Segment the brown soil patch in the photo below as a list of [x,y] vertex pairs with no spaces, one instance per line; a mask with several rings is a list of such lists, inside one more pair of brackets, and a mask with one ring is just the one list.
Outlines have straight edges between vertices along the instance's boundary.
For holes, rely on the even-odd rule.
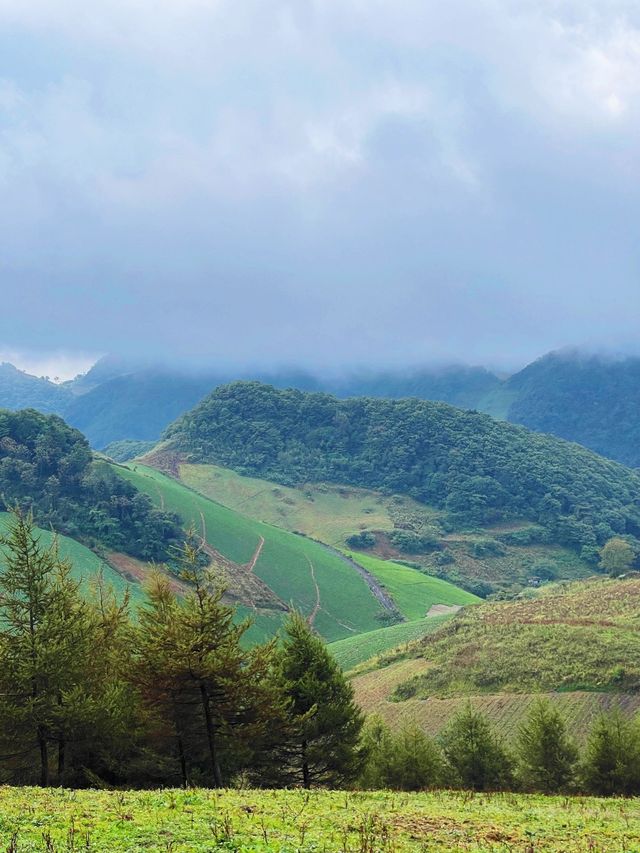
[[[147,581],[154,569],[158,571],[159,567],[150,564],[121,553],[113,552],[107,553],[107,562],[127,580],[133,583],[142,584]],[[184,595],[189,590],[188,585],[166,572],[162,572],[169,578],[171,590],[179,595]]]
[[453,614],[457,612],[461,609],[461,605],[453,605],[435,604],[430,607],[427,613],[428,617],[436,616],[440,615]]

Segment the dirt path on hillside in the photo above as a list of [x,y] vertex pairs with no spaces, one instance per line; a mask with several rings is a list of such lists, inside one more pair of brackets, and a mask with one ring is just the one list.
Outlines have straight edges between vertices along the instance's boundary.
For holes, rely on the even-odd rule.
[[374,596],[379,602],[385,610],[397,617],[399,621],[406,621],[405,617],[401,614],[393,600],[373,575],[363,567],[339,551],[324,543],[317,542],[319,545],[332,553],[354,569],[364,580]]
[[316,602],[312,611],[307,620],[310,627],[313,627],[314,621],[320,608],[321,599],[319,587],[316,579],[314,566],[311,560],[307,556],[307,560],[310,568],[312,581],[314,585],[316,593]]
[[259,545],[250,563],[246,565],[235,563],[212,546],[207,540],[206,522],[203,513],[200,512],[202,529],[201,544],[202,551],[209,557],[210,564],[216,568],[222,576],[222,583],[226,588],[225,595],[232,599],[255,609],[275,610],[288,612],[288,606],[275,594],[271,588],[254,573],[252,569],[260,554],[264,540]]
[[259,558],[265,543],[264,537],[260,536],[260,540],[255,552],[248,564],[246,564],[246,568],[248,572],[253,572],[256,564]]

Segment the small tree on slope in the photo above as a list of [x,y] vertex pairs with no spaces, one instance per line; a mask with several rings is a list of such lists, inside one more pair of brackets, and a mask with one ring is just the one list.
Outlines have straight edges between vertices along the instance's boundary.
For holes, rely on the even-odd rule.
[[284,640],[277,656],[276,670],[282,691],[289,701],[289,714],[295,741],[289,769],[291,780],[309,788],[314,785],[340,786],[354,780],[360,768],[359,738],[363,723],[363,716],[354,701],[352,688],[322,640],[315,635],[302,615],[294,611],[284,626]]
[[468,703],[460,712],[455,715],[442,734],[442,740],[445,756],[460,787],[476,790],[497,790],[509,787],[512,782],[512,761],[493,731],[487,718]]
[[576,747],[567,737],[565,724],[559,713],[547,700],[539,699],[533,705],[526,720],[519,729],[517,741],[517,751],[520,762],[520,774],[525,788],[546,793],[552,793],[566,789],[572,781],[578,753]]

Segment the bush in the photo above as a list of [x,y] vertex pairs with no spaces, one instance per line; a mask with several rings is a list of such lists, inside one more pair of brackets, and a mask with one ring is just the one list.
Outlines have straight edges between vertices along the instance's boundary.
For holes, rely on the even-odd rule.
[[532,707],[526,720],[519,729],[517,741],[517,750],[520,763],[519,772],[525,788],[546,793],[552,793],[567,789],[572,782],[578,753],[576,747],[567,737],[565,724],[557,710],[546,700],[539,699]]
[[351,535],[346,540],[347,546],[354,549],[370,549],[376,545],[376,537],[373,533],[365,531]]
[[405,553],[416,554],[426,553],[439,548],[439,542],[437,536],[431,532],[418,534],[416,532],[403,529],[396,529],[389,533],[388,537],[391,543],[400,551]]
[[640,794],[640,726],[637,718],[630,722],[617,712],[607,716],[600,717],[593,727],[588,740],[582,773],[584,785],[589,792],[601,795],[624,795],[631,796]]

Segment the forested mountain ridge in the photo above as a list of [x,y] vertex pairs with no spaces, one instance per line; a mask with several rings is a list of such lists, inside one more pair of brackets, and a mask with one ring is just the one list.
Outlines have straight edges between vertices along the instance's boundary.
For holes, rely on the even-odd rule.
[[84,436],[55,415],[45,415],[34,410],[12,412],[0,410],[0,510],[4,511],[16,505],[32,510],[39,526],[50,527],[90,545],[97,544],[141,558],[159,560],[167,557],[168,549],[180,540],[180,528],[174,516],[154,508],[149,498],[114,473],[109,465],[93,459],[92,452]]
[[640,467],[640,358],[617,359],[585,355],[575,352],[548,353],[507,380],[505,387],[512,397],[507,416],[509,420],[540,432],[550,433],[579,443],[595,451],[632,467]]
[[483,411],[495,417],[579,443],[603,455],[633,467],[640,467],[640,357],[611,358],[572,351],[551,352],[504,380],[485,368],[460,365],[409,369],[354,371],[332,376],[300,371],[234,370],[224,366],[195,371],[176,366],[141,364],[110,356],[102,359],[85,375],[59,385],[48,380],[31,376],[8,364],[0,365],[0,407],[11,409],[31,408],[60,415],[82,431],[96,450],[123,440],[156,441],[170,423],[216,388],[235,380],[258,380],[280,388],[325,392],[343,398],[366,396],[390,399],[412,398],[440,401],[462,408]]
[[8,362],[0,363],[0,408],[6,408],[14,410],[25,408],[35,408],[45,413],[61,413],[69,403],[72,396],[70,391],[65,387],[57,384],[44,377],[38,378],[18,369]]
[[367,398],[340,400],[327,394],[282,390],[252,382],[239,382],[218,389],[167,429],[165,437],[175,449],[191,461],[219,463],[245,474],[260,476],[284,484],[328,481],[400,492],[444,510],[451,526],[484,525],[511,519],[528,519],[542,526],[558,542],[569,545],[593,561],[597,560],[597,547],[616,534],[640,535],[640,476],[577,445],[498,421],[477,412],[459,410],[445,404],[411,399],[396,401]]

